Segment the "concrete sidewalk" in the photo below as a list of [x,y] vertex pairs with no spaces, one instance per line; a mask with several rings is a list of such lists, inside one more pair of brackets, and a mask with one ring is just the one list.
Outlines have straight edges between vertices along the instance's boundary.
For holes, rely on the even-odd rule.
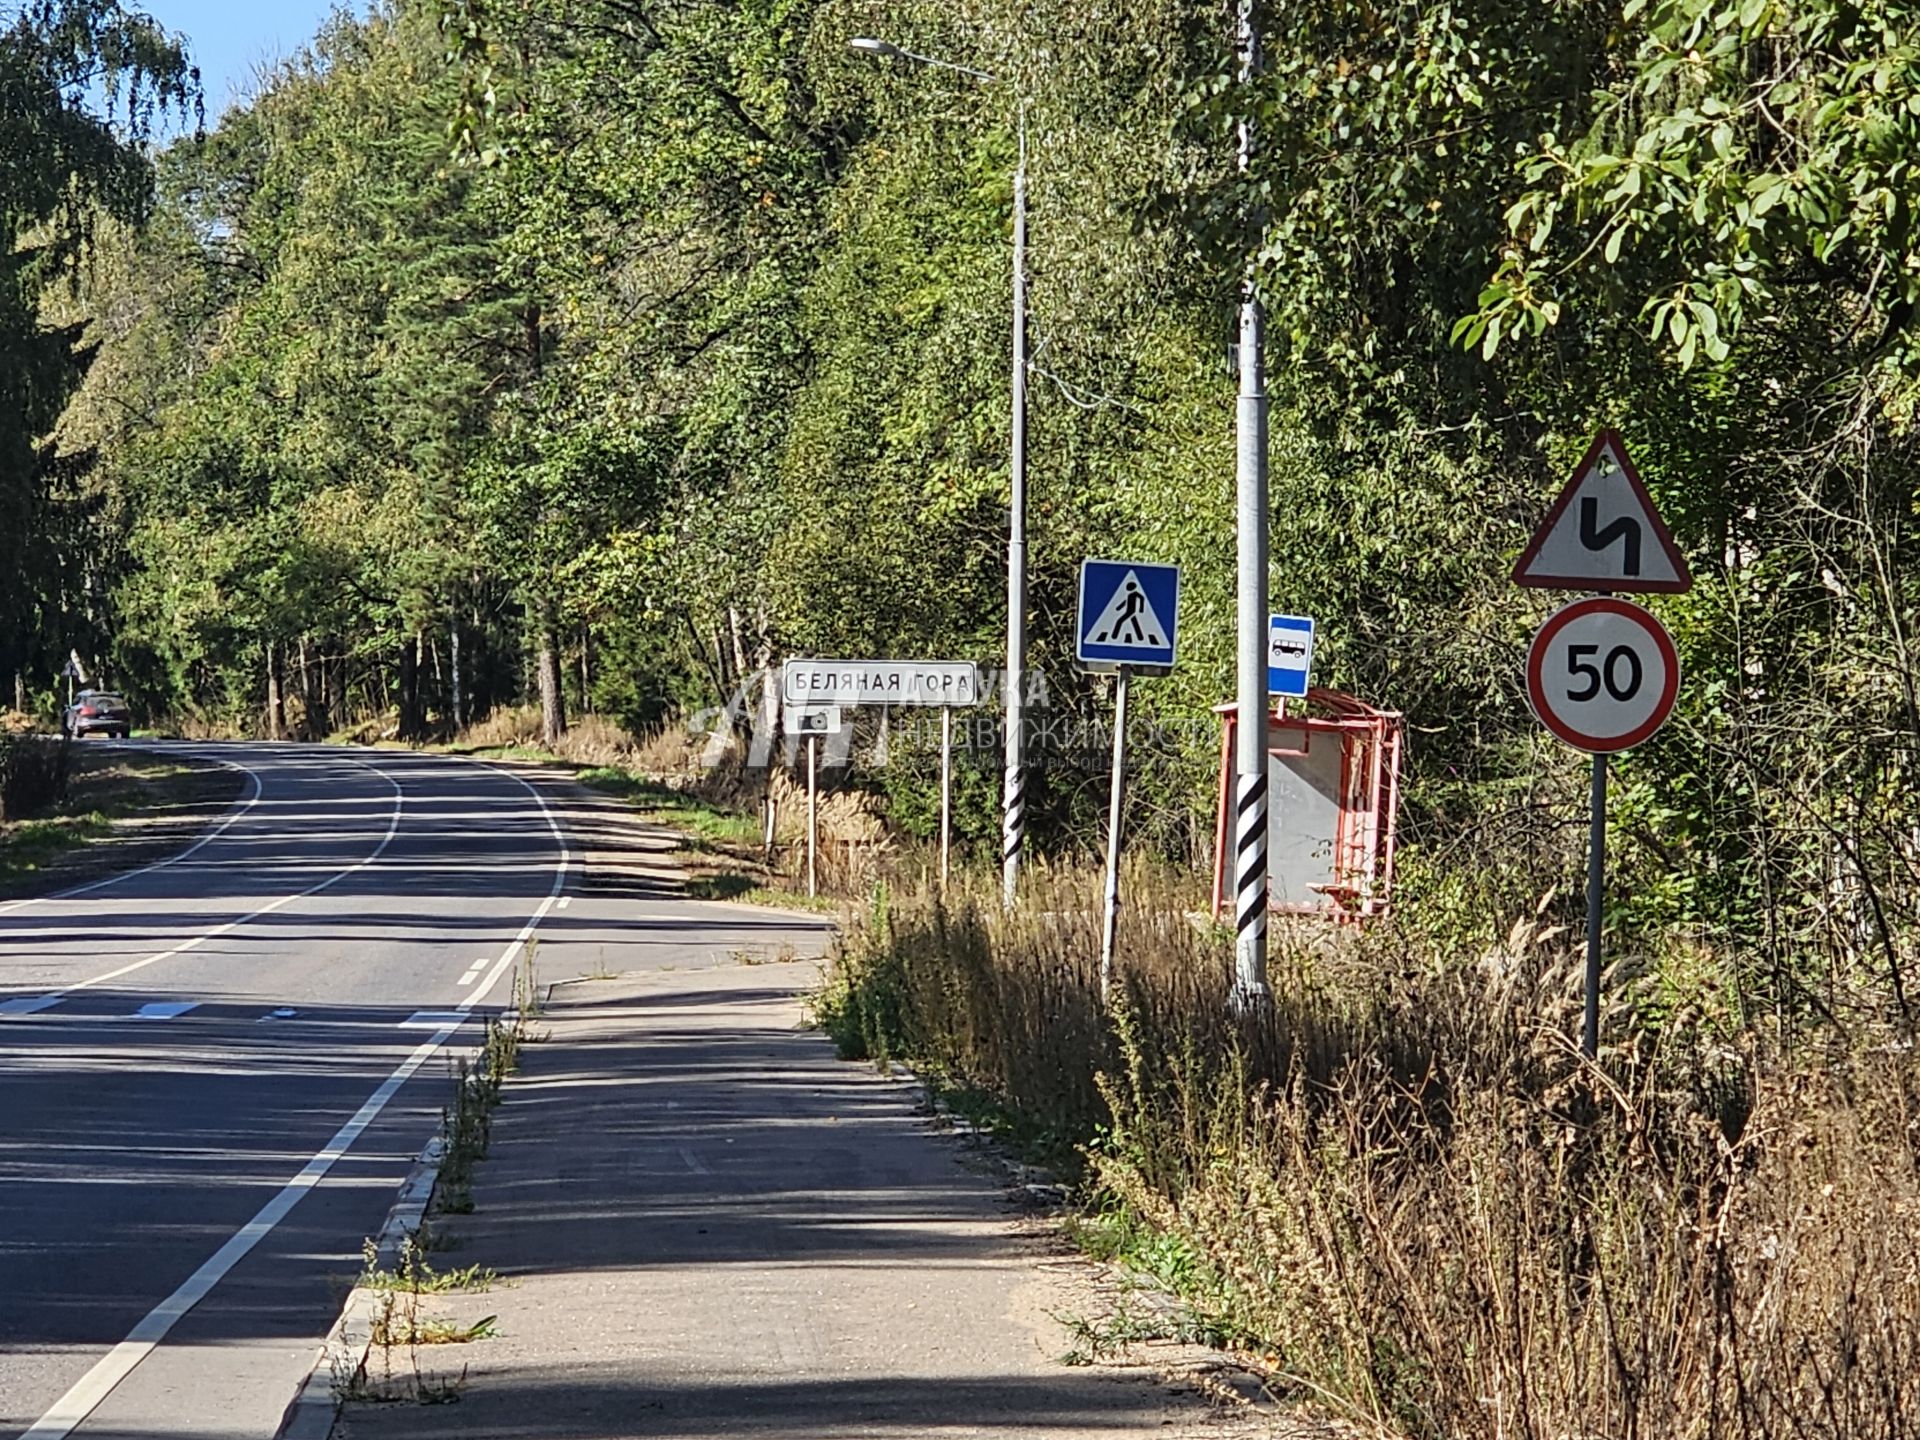
[[353,1440],[653,1437],[991,1437],[995,1440],[1243,1434],[1242,1421],[1140,1375],[1060,1365],[1071,1340],[1048,1311],[1078,1306],[1045,1241],[1015,1215],[990,1167],[926,1121],[917,1087],[838,1061],[828,1040],[803,1029],[798,990],[814,978],[813,965],[785,963],[646,973],[561,986],[497,1112],[490,1158],[478,1168],[474,1215],[441,1221],[456,1247],[433,1256],[436,1267],[490,1266],[502,1281],[484,1293],[427,1296],[429,1310],[464,1325],[497,1315],[496,1338],[389,1355],[403,1390],[417,1366],[428,1387],[463,1374],[456,1403],[347,1404],[336,1432]]

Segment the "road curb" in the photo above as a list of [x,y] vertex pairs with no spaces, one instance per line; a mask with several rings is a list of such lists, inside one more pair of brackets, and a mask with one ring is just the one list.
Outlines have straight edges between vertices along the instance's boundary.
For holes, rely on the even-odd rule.
[[[339,1391],[363,1376],[372,1341],[372,1321],[376,1291],[355,1285],[317,1355],[313,1366],[290,1402],[275,1433],[275,1440],[330,1440],[340,1409]],[[391,1271],[398,1267],[402,1242],[420,1229],[436,1187],[444,1151],[444,1137],[436,1134],[420,1153],[402,1186],[375,1243],[378,1265]]]

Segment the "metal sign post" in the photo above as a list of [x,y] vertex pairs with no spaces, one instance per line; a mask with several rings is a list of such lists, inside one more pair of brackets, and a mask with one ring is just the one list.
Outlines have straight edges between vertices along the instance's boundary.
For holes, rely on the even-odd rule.
[[61,672],[68,682],[67,707],[71,709],[75,701],[75,687],[76,679],[82,686],[90,682],[76,650],[70,650],[69,658]]
[[[1269,586],[1270,520],[1268,461],[1269,400],[1266,391],[1264,361],[1265,317],[1251,265],[1242,282],[1237,360],[1239,385],[1236,407],[1236,494],[1237,588],[1236,699],[1241,720],[1235,762],[1235,847],[1236,905],[1235,978],[1229,1001],[1236,1013],[1262,1012],[1271,1002],[1267,971],[1269,797],[1266,669]],[[1242,85],[1252,88],[1263,68],[1257,0],[1240,0],[1237,5],[1238,71]],[[1242,114],[1237,125],[1237,170],[1244,181],[1252,178],[1258,136],[1252,114]],[[1267,219],[1256,201],[1245,216],[1251,247],[1257,250]]]
[[[1565,606],[1546,619],[1528,649],[1526,694],[1537,717],[1558,739],[1592,754],[1587,890],[1587,940],[1581,1050],[1589,1060],[1598,1056],[1604,915],[1607,757],[1643,742],[1663,725],[1675,705],[1680,673],[1677,651],[1660,621],[1642,608],[1606,594]],[[1511,576],[1518,586],[1682,594],[1693,586],[1690,571],[1616,431],[1601,430],[1516,563]]]
[[1103,930],[1100,963],[1100,986],[1103,1003],[1111,1000],[1112,975],[1119,908],[1119,864],[1124,793],[1127,722],[1131,669],[1123,664],[1117,672],[1105,877]]
[[1605,752],[1597,752],[1592,756],[1590,833],[1588,862],[1587,919],[1587,943],[1582,1041],[1583,1054],[1589,1059],[1597,1058],[1599,1044],[1599,1007],[1602,961],[1602,937],[1605,877],[1606,795],[1608,760]]
[[817,732],[807,734],[807,841],[808,891],[809,897],[816,897],[818,892],[817,863],[818,830],[817,817],[817,753],[819,740]]
[[1110,1000],[1119,908],[1119,867],[1125,778],[1126,736],[1130,681],[1135,672],[1164,674],[1173,667],[1177,650],[1180,573],[1178,566],[1139,562],[1086,559],[1081,568],[1077,612],[1076,659],[1084,670],[1116,674],[1116,701],[1107,844],[1100,978],[1102,1000]]
[[943,891],[949,880],[952,820],[952,707],[943,707],[941,711],[941,763],[940,854],[940,882]]

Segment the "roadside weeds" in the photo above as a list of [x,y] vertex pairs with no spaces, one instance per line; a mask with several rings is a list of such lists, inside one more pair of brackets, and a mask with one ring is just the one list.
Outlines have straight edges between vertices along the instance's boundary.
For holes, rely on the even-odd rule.
[[457,1056],[450,1063],[455,1093],[442,1112],[442,1128],[422,1153],[379,1235],[363,1243],[363,1265],[312,1373],[287,1410],[278,1433],[282,1440],[327,1440],[340,1408],[347,1404],[443,1404],[458,1401],[466,1382],[466,1366],[451,1374],[423,1364],[421,1350],[485,1341],[497,1332],[497,1315],[459,1324],[430,1313],[431,1296],[488,1291],[502,1282],[496,1273],[480,1264],[439,1271],[429,1256],[446,1241],[434,1218],[472,1212],[473,1169],[486,1155],[493,1113],[500,1103],[504,1084],[517,1068],[521,1045],[539,1040],[532,1026],[542,1009],[536,971],[537,941],[529,940],[515,969],[511,998],[502,1016],[489,1018],[477,1057]]

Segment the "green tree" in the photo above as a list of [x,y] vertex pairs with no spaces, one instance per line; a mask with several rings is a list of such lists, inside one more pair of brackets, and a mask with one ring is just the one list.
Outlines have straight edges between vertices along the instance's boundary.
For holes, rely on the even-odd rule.
[[[190,112],[197,104],[197,79],[179,42],[146,17],[109,0],[37,0],[0,16],[0,225],[0,606],[10,618],[0,649],[0,664],[16,673],[62,649],[89,607],[83,540],[87,506],[79,492],[85,456],[60,461],[46,441],[92,357],[79,324],[47,324],[42,304],[55,286],[76,280],[103,221],[139,222],[151,203],[151,173],[143,147],[157,117]],[[104,116],[92,106],[103,95],[114,113]]]

